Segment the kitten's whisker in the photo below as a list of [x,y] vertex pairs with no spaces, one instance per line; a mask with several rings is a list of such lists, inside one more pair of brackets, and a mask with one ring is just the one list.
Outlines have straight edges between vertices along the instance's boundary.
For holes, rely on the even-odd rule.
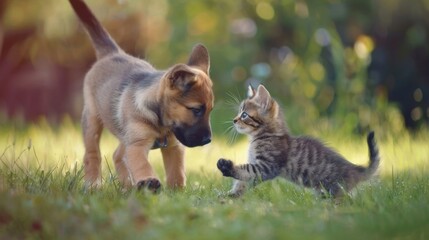
[[237,87],[235,88],[236,94],[238,97],[238,99],[244,99],[244,97],[242,97],[238,88]]
[[240,102],[240,98],[236,97],[233,93],[229,92],[227,92],[227,94],[230,99],[228,99],[225,101],[226,105],[227,105],[232,109],[236,110],[238,106],[239,106],[241,101]]
[[241,103],[238,103],[230,101],[226,100],[228,101],[225,101],[225,103],[226,107],[230,109],[237,110],[240,104]]
[[233,142],[236,142],[237,139],[239,134],[237,131],[234,131],[233,133],[234,139],[233,137]]
[[[231,136],[229,140],[228,139],[228,144],[232,144],[235,143],[238,135],[238,132],[236,131],[232,131],[230,135]],[[235,130],[235,129],[236,128],[232,129]]]
[[225,104],[227,108],[235,110],[239,105],[239,103],[237,103],[230,101],[225,101]]
[[227,142],[229,144],[234,143],[235,141],[237,132],[235,130],[234,132],[235,128],[233,125],[229,126],[223,133],[224,135],[226,134],[228,135]]
[[223,133],[224,134],[229,134],[230,132],[233,128],[233,126],[229,126]]
[[234,102],[234,103],[238,104],[236,103],[240,103],[240,99],[233,94],[234,93],[228,92],[227,93],[228,97],[230,97]]

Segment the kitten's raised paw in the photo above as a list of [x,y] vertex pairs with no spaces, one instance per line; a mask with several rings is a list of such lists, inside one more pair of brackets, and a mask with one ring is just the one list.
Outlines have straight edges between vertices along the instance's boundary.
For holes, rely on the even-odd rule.
[[233,176],[233,162],[229,160],[223,159],[222,158],[218,160],[217,165],[218,169],[222,172],[223,176],[225,176],[229,177]]
[[155,178],[147,178],[137,183],[137,188],[138,190],[142,190],[146,189],[155,194],[160,192],[162,186],[159,180]]

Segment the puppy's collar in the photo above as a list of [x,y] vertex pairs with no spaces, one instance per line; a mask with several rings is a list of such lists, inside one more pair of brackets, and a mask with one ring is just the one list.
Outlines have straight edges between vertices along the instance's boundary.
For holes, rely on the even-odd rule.
[[163,138],[157,138],[154,143],[151,149],[153,149],[164,148],[168,146],[167,138],[166,136]]

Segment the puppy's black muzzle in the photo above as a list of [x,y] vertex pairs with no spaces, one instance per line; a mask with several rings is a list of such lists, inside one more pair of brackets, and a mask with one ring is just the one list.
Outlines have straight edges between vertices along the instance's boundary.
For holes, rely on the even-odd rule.
[[211,130],[210,126],[192,125],[194,126],[181,125],[183,126],[177,126],[173,127],[173,132],[178,140],[184,145],[188,147],[192,147],[201,146],[205,145],[211,142]]

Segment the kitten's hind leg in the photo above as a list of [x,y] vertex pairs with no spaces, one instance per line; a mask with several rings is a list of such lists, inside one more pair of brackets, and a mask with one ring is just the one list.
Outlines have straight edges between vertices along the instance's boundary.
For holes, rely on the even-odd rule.
[[244,194],[247,188],[248,183],[246,182],[234,179],[233,185],[231,190],[228,192],[228,196],[231,197],[235,197],[233,198],[239,197]]
[[335,182],[336,183],[331,183],[323,185],[319,185],[321,186],[315,188],[315,189],[319,196],[323,199],[333,199],[333,200],[337,199],[341,199],[347,192],[345,188],[339,183]]

